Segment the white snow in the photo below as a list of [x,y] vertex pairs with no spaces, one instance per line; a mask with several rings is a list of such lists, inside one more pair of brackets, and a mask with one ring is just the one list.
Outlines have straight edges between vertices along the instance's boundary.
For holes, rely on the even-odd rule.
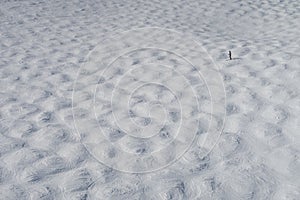
[[[300,40],[300,2],[296,0],[278,1],[245,1],[237,0],[215,1],[187,1],[171,0],[167,1],[77,0],[22,1],[2,0],[0,6],[0,199],[201,199],[300,199],[300,138],[299,134],[300,98]],[[228,50],[232,52],[233,60],[228,59]]]

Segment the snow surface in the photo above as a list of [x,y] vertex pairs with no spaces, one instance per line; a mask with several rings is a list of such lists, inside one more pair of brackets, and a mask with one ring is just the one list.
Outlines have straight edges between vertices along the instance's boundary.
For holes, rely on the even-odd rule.
[[[0,199],[201,199],[300,199],[300,121],[300,67],[300,2],[296,0],[278,1],[181,1],[177,0],[161,1],[85,1],[81,0],[59,1],[16,1],[1,0],[0,8]],[[232,50],[233,60],[228,60],[228,50]]]

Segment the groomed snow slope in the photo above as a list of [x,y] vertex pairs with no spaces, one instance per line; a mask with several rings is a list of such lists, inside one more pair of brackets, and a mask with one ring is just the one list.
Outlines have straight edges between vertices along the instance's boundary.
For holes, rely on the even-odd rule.
[[[296,0],[278,1],[273,0],[265,1],[181,1],[177,0],[161,1],[86,1],[82,0],[58,1],[14,1],[2,0],[0,6],[0,199],[156,199],[296,199],[300,199],[300,137],[299,133],[300,97],[300,40],[300,2]],[[78,137],[78,131],[86,128],[83,123],[76,126],[74,118],[85,119],[89,113],[78,113],[75,108],[82,102],[93,99],[93,96],[84,90],[88,79],[81,82],[79,70],[83,69],[93,51],[101,46],[103,40],[119,33],[146,27],[157,27],[174,30],[186,35],[198,42],[214,60],[215,66],[219,66],[226,93],[225,124],[221,135],[211,152],[205,156],[201,155],[204,147],[194,144],[176,163],[151,173],[125,173],[103,165],[91,151]],[[167,60],[171,55],[148,52],[125,58],[133,62],[140,63],[150,56],[158,60]],[[144,88],[146,92],[138,90],[135,96],[151,98],[157,94],[155,88]],[[194,105],[192,101],[183,101],[182,108],[191,112]],[[120,157],[116,166],[127,166],[128,161],[127,157]],[[114,131],[111,140],[119,140],[126,134]],[[85,134],[80,133],[82,138],[91,141],[94,137],[89,137],[90,130]],[[74,104],[74,84],[76,91],[82,92]],[[228,50],[232,51],[234,59],[230,61],[227,56]],[[139,146],[139,152],[147,151],[143,147]],[[120,141],[120,146],[127,144],[126,141]],[[149,73],[146,64],[144,74]],[[176,102],[170,107],[176,110]],[[166,93],[168,98],[174,94]],[[164,71],[168,80],[168,71]],[[155,76],[145,76],[155,79]]]

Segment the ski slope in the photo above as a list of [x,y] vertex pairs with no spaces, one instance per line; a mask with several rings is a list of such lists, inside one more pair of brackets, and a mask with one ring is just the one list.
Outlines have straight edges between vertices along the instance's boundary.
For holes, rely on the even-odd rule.
[[[0,6],[0,199],[104,199],[271,199],[300,199],[300,138],[299,134],[300,96],[300,40],[300,2],[296,0],[278,1],[243,1],[239,0],[217,1],[186,1],[172,0],[168,1],[76,0],[64,1],[2,0]],[[229,49],[232,53],[233,60],[228,59]]]

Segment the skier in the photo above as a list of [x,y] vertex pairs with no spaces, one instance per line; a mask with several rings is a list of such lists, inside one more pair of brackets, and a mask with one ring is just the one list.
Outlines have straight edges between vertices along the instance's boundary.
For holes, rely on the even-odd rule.
[[229,52],[229,56],[230,60],[232,60],[232,56],[230,55],[232,55],[230,50]]

